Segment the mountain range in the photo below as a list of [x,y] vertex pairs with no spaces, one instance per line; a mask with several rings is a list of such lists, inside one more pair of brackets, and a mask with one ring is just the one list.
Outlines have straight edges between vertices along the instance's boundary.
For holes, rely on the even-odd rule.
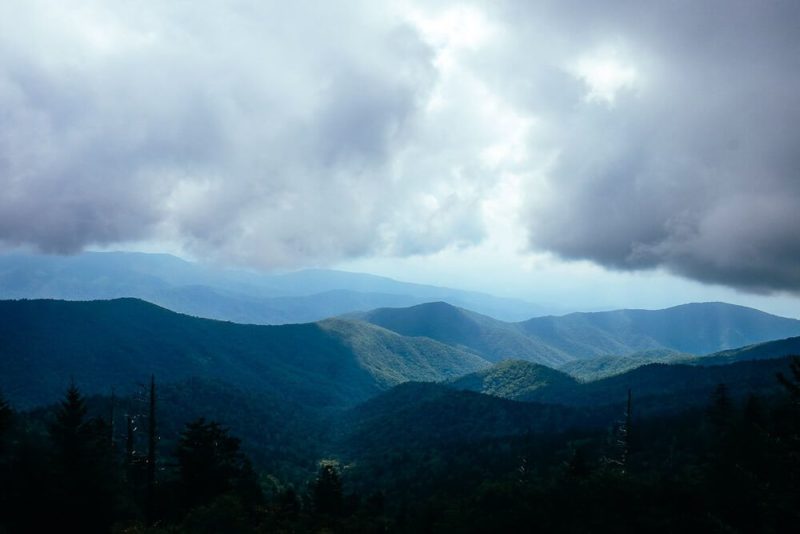
[[55,401],[73,378],[87,394],[107,393],[112,386],[123,392],[147,380],[151,373],[167,384],[192,378],[213,378],[252,392],[266,392],[316,407],[351,406],[399,383],[411,380],[434,381],[459,376],[490,365],[477,355],[426,338],[409,338],[366,323],[331,319],[316,323],[275,326],[246,325],[189,317],[134,299],[119,299],[107,301],[75,302],[49,300],[0,301],[0,389],[15,406],[28,407]]
[[[570,344],[599,337],[607,341],[606,350],[632,351],[648,344],[673,343],[654,355],[668,355],[673,362],[723,364],[752,359],[772,358],[800,352],[796,338],[731,350],[727,346],[733,338],[747,342],[800,332],[800,321],[771,316],[755,310],[714,303],[690,305],[653,312],[629,311],[541,318],[552,327],[549,336],[541,336],[537,318],[523,323],[506,323],[440,302],[403,309],[381,309],[354,317],[334,318],[312,323],[274,326],[248,325],[204,319],[179,314],[140,300],[127,298],[104,301],[77,302],[50,300],[0,301],[0,388],[16,405],[31,406],[55,400],[71,376],[89,393],[102,393],[115,386],[122,391],[146,380],[152,372],[168,383],[194,378],[217,379],[250,391],[269,393],[317,407],[349,407],[405,381],[473,380],[479,375],[487,385],[502,376],[498,385],[470,389],[504,397],[542,400],[539,394],[524,396],[519,391],[540,391],[539,383],[578,383],[567,374],[554,369],[552,363],[564,364]],[[692,355],[667,352],[687,348],[727,350],[696,361]],[[595,362],[585,352],[572,361]],[[551,366],[526,367],[512,359]],[[685,313],[693,321],[694,329],[679,318]],[[638,363],[649,363],[646,357],[630,357]]]
[[[387,453],[401,463],[403,451],[410,447],[422,454],[430,447],[469,447],[515,436],[554,435],[580,428],[601,433],[621,417],[628,389],[632,390],[636,417],[666,417],[703,407],[718,384],[726,383],[736,399],[752,393],[768,397],[781,389],[775,374],[789,370],[789,355],[800,353],[800,336],[701,355],[658,349],[626,356],[574,359],[558,369],[536,362],[536,352],[525,353],[532,359],[504,359],[502,347],[534,347],[545,342],[553,355],[565,350],[571,339],[531,335],[530,322],[506,323],[442,303],[373,312],[311,323],[274,326],[239,324],[186,316],[134,298],[100,301],[17,300],[0,302],[0,392],[16,409],[31,410],[57,402],[71,380],[93,399],[93,413],[107,414],[113,387],[122,413],[142,413],[141,388],[153,373],[159,385],[160,429],[168,452],[184,423],[202,415],[221,421],[243,438],[243,446],[267,471],[298,482],[310,476],[320,458],[370,459],[368,464],[379,470]],[[639,348],[643,343],[628,343],[631,337],[652,344],[680,337],[659,321],[686,313],[697,324],[676,347],[720,347],[734,339],[756,339],[785,332],[794,322],[752,310],[718,304],[698,304],[654,312],[610,312],[608,316],[566,317],[568,328],[559,326],[557,318],[544,318],[563,337],[567,331],[584,340],[600,335],[615,340],[611,347]],[[564,371],[570,366],[595,364],[594,368],[572,370],[578,378]],[[610,318],[627,317],[628,330]],[[671,363],[651,363],[653,359],[671,359]],[[643,323],[642,334],[637,337],[633,330]],[[637,368],[625,368],[633,360]]]
[[20,254],[0,254],[0,299],[38,299],[93,300],[131,297],[146,300],[175,311],[199,317],[254,324],[279,324],[312,322],[342,314],[390,306],[406,306],[440,300],[507,320],[520,320],[554,311],[554,307],[479,293],[427,285],[407,283],[373,275],[321,269],[312,269],[280,274],[265,274],[242,270],[223,269],[186,261],[171,255],[124,252],[88,252],[73,256],[51,256]]
[[777,339],[800,335],[800,321],[776,316],[750,308],[723,303],[693,303],[660,310],[624,310],[539,317],[516,323],[504,322],[441,302],[435,302],[404,308],[384,308],[350,316],[408,336],[431,338],[449,345],[471,351],[492,362],[510,359],[526,360],[555,367],[576,360],[590,360],[606,356],[628,356],[643,361],[674,358],[683,354],[701,355]]

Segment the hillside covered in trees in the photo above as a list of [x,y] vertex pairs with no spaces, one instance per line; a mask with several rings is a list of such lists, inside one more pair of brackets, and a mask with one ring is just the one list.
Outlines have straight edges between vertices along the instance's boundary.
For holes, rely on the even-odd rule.
[[547,532],[703,530],[781,532],[798,520],[800,436],[800,362],[792,357],[798,338],[773,341],[700,357],[683,355],[669,363],[650,363],[594,380],[576,379],[565,372],[525,360],[506,360],[492,365],[463,344],[401,334],[363,321],[343,319],[277,327],[239,325],[182,316],[134,299],[100,302],[21,301],[0,303],[0,362],[3,398],[0,409],[0,532],[54,531],[64,526],[83,532],[469,532],[539,530]]

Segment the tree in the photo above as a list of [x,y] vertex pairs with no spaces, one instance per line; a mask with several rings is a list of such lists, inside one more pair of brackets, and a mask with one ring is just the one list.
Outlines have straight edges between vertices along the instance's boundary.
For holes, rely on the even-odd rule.
[[777,379],[789,394],[795,404],[800,404],[800,356],[793,356],[790,364],[790,368],[792,375],[792,379],[788,378],[781,372],[777,373]]
[[719,383],[714,389],[711,396],[711,403],[707,412],[709,420],[717,434],[724,437],[729,432],[733,419],[734,412],[733,407],[728,391],[727,385],[723,383]]
[[186,506],[191,507],[207,504],[220,495],[227,493],[235,494],[247,503],[260,500],[261,496],[254,472],[249,461],[240,450],[240,440],[229,435],[229,431],[218,423],[200,418],[187,424],[180,437],[176,455],[178,463],[178,472]]
[[324,463],[320,469],[318,475],[311,488],[314,508],[317,514],[335,517],[341,515],[344,501],[343,496],[342,483],[335,466],[329,463]]
[[155,491],[156,459],[157,432],[156,421],[156,388],[154,375],[151,376],[149,403],[148,432],[148,444],[147,469],[146,473],[147,477],[146,514],[148,524],[153,524],[155,517]]
[[108,424],[101,418],[87,419],[87,406],[81,393],[73,381],[68,388],[49,429],[50,438],[53,444],[53,465],[55,478],[50,489],[53,493],[53,517],[58,517],[69,527],[78,531],[93,532],[106,530],[110,523],[112,512],[112,491],[114,475],[111,459],[111,450],[108,444]]
[[87,412],[85,401],[77,386],[72,382],[68,388],[56,414],[55,420],[50,427],[50,436],[55,446],[55,451],[61,464],[67,468],[73,468],[83,463],[88,441],[86,423],[85,419]]
[[2,453],[6,433],[7,433],[11,426],[13,415],[13,411],[0,392],[0,453]]

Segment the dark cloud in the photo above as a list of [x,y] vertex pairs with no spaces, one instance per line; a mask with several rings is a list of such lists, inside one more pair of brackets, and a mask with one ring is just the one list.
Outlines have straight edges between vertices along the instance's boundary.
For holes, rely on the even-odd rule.
[[[534,98],[522,102],[532,113],[550,114],[554,125],[546,140],[559,153],[555,164],[547,170],[547,187],[530,187],[527,217],[532,248],[550,250],[567,259],[588,259],[613,269],[632,270],[663,267],[686,277],[755,291],[800,290],[800,132],[800,4],[793,2],[725,2],[563,2],[524,6],[526,15],[516,20],[546,20],[550,27],[538,36],[557,33],[551,41],[570,35],[551,60],[563,62],[594,50],[617,50],[619,61],[632,63],[640,75],[635,85],[616,93],[613,103],[573,97],[571,105],[539,110],[545,98]],[[540,76],[537,65],[532,65],[529,77]]]
[[60,253],[139,240],[176,243],[196,255],[259,267],[309,265],[362,256],[427,254],[479,242],[491,233],[483,216],[486,200],[507,184],[524,183],[521,222],[528,231],[530,250],[550,250],[562,258],[590,260],[619,271],[664,268],[688,278],[756,291],[800,290],[800,31],[800,3],[727,0],[654,2],[561,0],[486,2],[309,2],[84,2],[78,7],[42,0],[11,1],[0,4],[0,240]]
[[[30,245],[52,252],[75,252],[87,246],[141,240],[174,241],[198,255],[261,267],[295,266],[375,253],[409,253],[438,250],[456,241],[474,242],[482,237],[481,223],[461,224],[474,213],[446,207],[454,157],[441,159],[436,145],[423,147],[435,156],[420,155],[419,137],[436,125],[422,123],[423,110],[437,77],[432,50],[396,10],[368,2],[349,2],[336,6],[311,2],[258,2],[174,4],[159,2],[87,2],[76,8],[55,2],[9,2],[0,7],[0,182],[0,243]],[[435,217],[439,230],[406,223]],[[476,155],[456,162],[467,167],[479,164]]]

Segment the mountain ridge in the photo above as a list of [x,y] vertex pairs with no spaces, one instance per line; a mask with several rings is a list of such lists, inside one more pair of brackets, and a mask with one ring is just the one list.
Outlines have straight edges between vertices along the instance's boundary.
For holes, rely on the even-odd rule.
[[208,318],[255,324],[279,324],[312,322],[333,316],[387,306],[406,306],[440,299],[509,319],[524,319],[545,311],[544,307],[529,302],[470,291],[404,282],[376,275],[324,269],[312,269],[276,274],[268,274],[242,270],[217,268],[190,262],[171,255],[128,252],[89,252],[73,256],[52,256],[25,254],[0,254],[0,298],[51,298],[71,300],[93,300],[129,297],[145,299],[177,312]]
[[368,324],[338,320],[278,326],[246,325],[185,316],[135,298],[102,301],[76,302],[53,300],[0,301],[0,389],[14,403],[24,407],[56,400],[71,376],[82,384],[87,393],[101,393],[114,386],[123,392],[138,382],[145,382],[152,372],[163,382],[174,382],[194,377],[223,379],[242,388],[297,399],[314,406],[345,406],[355,404],[397,383],[408,380],[440,380],[483,368],[490,364],[477,356],[433,341],[408,338]]
[[700,355],[771,340],[800,335],[800,320],[780,317],[751,308],[723,303],[690,303],[660,310],[620,310],[605,312],[578,312],[560,316],[543,316],[516,323],[502,321],[438,301],[405,308],[383,308],[350,316],[385,327],[407,336],[423,336],[458,347],[468,348],[493,363],[505,359],[522,359],[555,367],[573,360],[586,360],[602,356],[624,356],[651,351],[669,351]]

